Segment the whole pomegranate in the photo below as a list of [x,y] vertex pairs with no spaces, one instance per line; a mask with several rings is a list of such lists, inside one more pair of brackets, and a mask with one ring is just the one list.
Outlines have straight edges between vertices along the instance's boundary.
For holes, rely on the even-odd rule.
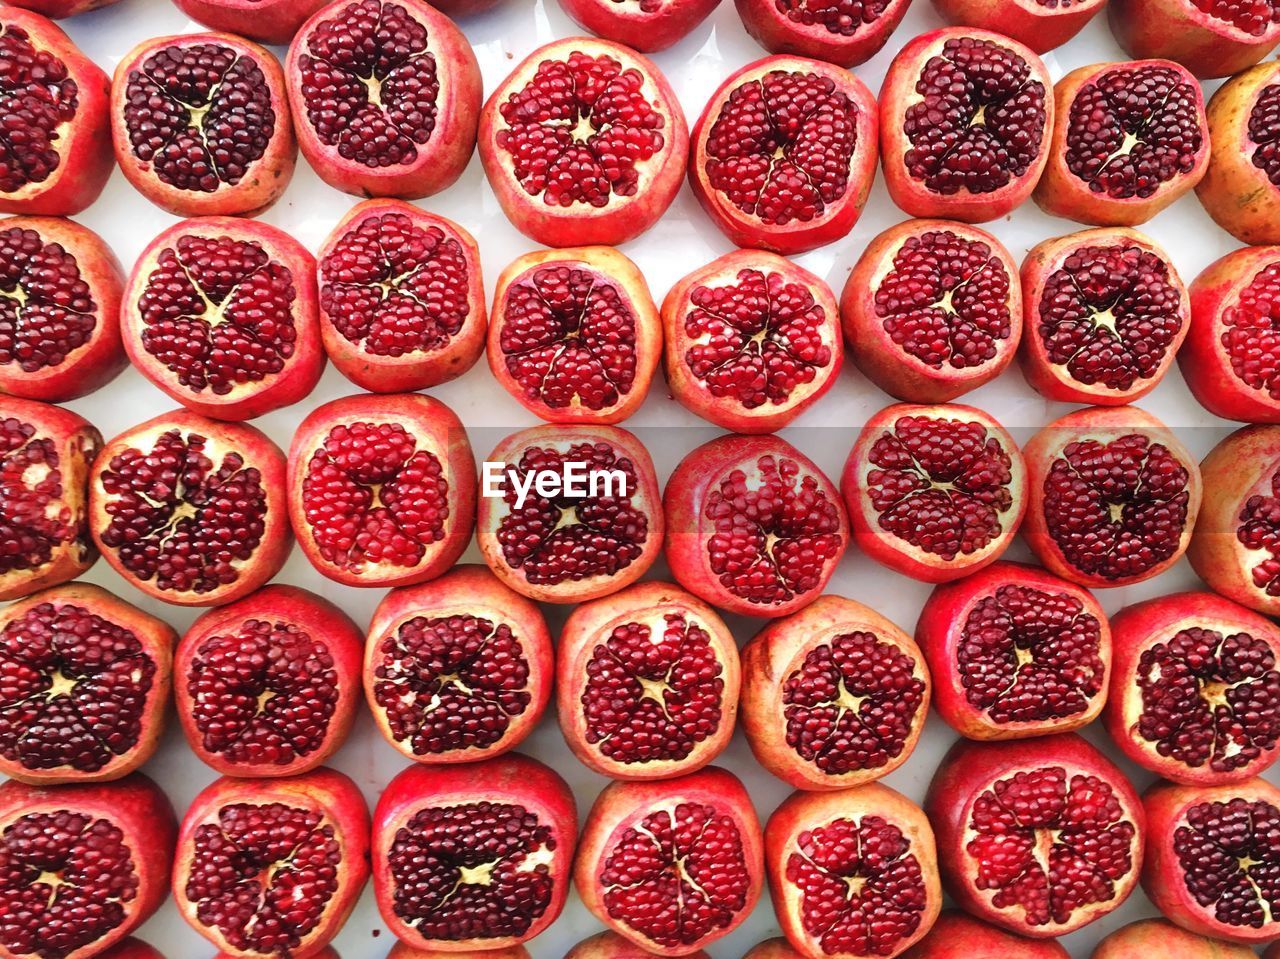
[[1108,0],[995,0],[932,0],[938,13],[949,22],[957,25],[988,30],[1005,35],[1025,45],[1040,55],[1060,46],[1074,37],[1102,8]]
[[947,582],[980,569],[997,560],[1013,540],[1028,504],[1027,473],[1013,437],[989,415],[975,408],[957,404],[929,406],[894,404],[871,417],[861,431],[847,459],[840,484],[857,545],[874,560],[905,575],[927,582]]
[[1122,47],[1134,58],[1164,58],[1183,64],[1199,79],[1229,76],[1263,60],[1280,42],[1280,8],[1271,0],[1112,0],[1108,9],[1112,31]]
[[1010,364],[1022,334],[1022,293],[1016,264],[1008,250],[991,234],[967,224],[937,220],[910,220],[885,230],[868,244],[844,286],[839,310],[852,361],[869,381],[900,400],[922,403],[945,403],[996,378]]
[[743,956],[743,959],[805,959],[802,955],[792,947],[785,937],[777,937],[759,943]]
[[714,609],[671,583],[645,582],[578,606],[566,620],[558,641],[556,690],[561,731],[574,754],[592,770],[619,780],[662,779],[698,770],[716,758],[728,744],[735,725],[740,684],[739,656],[734,637]]
[[911,0],[838,0],[832,4],[819,0],[736,0],[737,10],[748,33],[763,47],[772,53],[808,57],[848,68],[864,63],[883,48],[910,6]]
[[989,959],[1070,959],[1070,955],[1062,945],[1053,940],[1035,940],[1009,933],[957,910],[948,909],[942,912],[928,934],[903,955],[903,959],[971,959],[976,956]]
[[574,884],[586,907],[606,926],[656,956],[684,956],[727,935],[749,916],[763,888],[764,872],[761,828],[750,798],[741,781],[730,772],[713,766],[675,779],[655,782],[614,782],[604,788],[586,818],[574,870]]
[[[116,945],[97,955],[97,959],[166,959],[157,950],[141,940],[133,937],[129,937],[122,940]],[[331,957],[320,954],[313,959],[337,959],[336,955]],[[215,959],[227,959],[224,953]]]
[[[505,948],[472,950],[468,949],[461,952],[430,949],[420,949],[403,942],[397,941],[385,959],[530,959],[530,952],[522,945],[515,945]],[[324,959],[323,954],[318,959]]]
[[693,450],[679,463],[667,482],[664,499],[667,528],[666,557],[674,579],[696,596],[729,613],[762,617],[780,617],[799,610],[821,595],[850,540],[848,519],[837,489],[813,462],[779,436],[721,436]]
[[634,2],[615,0],[560,0],[560,6],[568,16],[590,33],[644,53],[657,52],[668,48],[689,34],[704,22],[719,4],[720,0],[641,0]]
[[305,22],[325,4],[325,0],[173,0],[175,6],[185,15],[211,29],[247,38],[264,44],[287,45]]
[[905,632],[866,605],[838,596],[823,596],[796,613],[770,622],[742,651],[742,726],[755,758],[765,769],[797,789],[838,790],[880,779],[904,763],[916,746],[928,711],[931,684],[922,651]]
[[[651,959],[659,955],[610,930],[608,930],[580,941],[565,954],[564,959]],[[699,950],[681,954],[687,959],[710,959],[706,952]],[[488,954],[476,954],[475,959],[490,959]]]
[[552,638],[539,606],[512,590],[482,565],[459,565],[431,582],[391,590],[375,610],[368,632],[363,669],[364,690],[378,728],[390,744],[411,760],[432,764],[470,762],[497,756],[520,744],[538,724],[549,701],[554,670]]
[[1143,919],[1121,927],[1102,939],[1091,954],[1090,959],[1141,959],[1157,954],[1166,959],[1253,959],[1255,954],[1249,948],[1198,935],[1187,931],[1164,919]]
[[877,110],[874,97],[857,75],[828,63],[797,56],[772,56],[751,63],[730,75],[710,97],[694,127],[687,174],[691,191],[712,221],[736,246],[798,255],[848,236],[863,210],[874,179],[878,144]]

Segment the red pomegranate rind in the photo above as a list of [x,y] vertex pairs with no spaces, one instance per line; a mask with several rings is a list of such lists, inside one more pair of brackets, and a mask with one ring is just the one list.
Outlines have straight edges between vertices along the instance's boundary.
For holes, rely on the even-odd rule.
[[[1033,940],[1004,931],[957,910],[948,909],[943,911],[929,933],[903,955],[903,959],[970,959],[975,956],[1005,959],[1070,959],[1070,955],[1060,943],[1052,940]],[[1222,959],[1240,959],[1240,957],[1222,957]],[[1096,953],[1090,959],[1100,959]],[[1124,959],[1136,959],[1136,955]]]
[[[656,954],[635,944],[626,938],[609,930],[583,940],[570,949],[563,959],[652,959]],[[686,959],[711,959],[705,951],[698,950],[690,953],[683,953]],[[489,959],[488,954],[475,954],[474,959]],[[510,959],[523,959],[514,956]]]
[[551,635],[539,607],[509,588],[483,566],[461,565],[432,582],[392,590],[376,608],[365,645],[363,680],[366,697],[378,728],[390,744],[411,760],[431,764],[470,762],[495,757],[520,744],[538,723],[549,701],[555,666]]
[[173,874],[173,895],[179,911],[190,926],[221,950],[248,959],[312,954],[324,948],[346,922],[368,878],[370,821],[367,807],[356,785],[344,774],[322,767],[304,775],[270,780],[218,779],[198,795],[182,819]]
[[1100,226],[1132,226],[1141,225],[1198,184],[1208,167],[1210,139],[1200,85],[1186,69],[1171,61],[1158,59],[1099,64],[1078,68],[1057,81],[1054,91],[1056,107],[1048,164],[1033,196],[1039,206],[1049,214]]
[[911,216],[982,222],[1001,218],[1027,199],[1045,167],[1049,134],[1055,119],[1050,77],[1041,59],[1027,47],[1000,34],[969,28],[946,28],[921,35],[904,46],[890,66],[880,93],[881,158],[887,187],[895,204]]
[[[783,933],[801,956],[834,959],[898,955],[927,933],[939,913],[941,902],[934,834],[923,812],[905,797],[880,783],[871,783],[851,789],[827,793],[795,792],[771,816],[765,828],[766,863],[773,906]],[[791,959],[793,953],[764,953],[770,959]]]
[[914,634],[925,655],[934,684],[936,706],[941,717],[959,733],[973,739],[1019,739],[1078,729],[1098,717],[1106,701],[1112,657],[1112,636],[1106,616],[1094,597],[1083,588],[1027,565],[999,562],[963,579],[936,587],[922,608]]
[[803,959],[800,953],[794,949],[784,937],[777,937],[758,944],[742,957],[745,959]]
[[265,44],[288,45],[304,22],[325,4],[325,0],[175,0],[175,5],[182,13],[210,29],[232,34]]
[[89,538],[88,484],[91,464],[103,444],[100,432],[80,416],[63,408],[27,400],[0,396],[0,600],[14,599],[71,580],[88,570],[98,558],[98,552]]
[[910,0],[736,0],[737,10],[748,33],[763,47],[772,53],[808,57],[848,68],[864,63],[882,49],[910,6]]
[[247,420],[297,402],[312,393],[323,371],[325,357],[319,336],[314,258],[301,244],[275,227],[239,217],[199,217],[175,224],[150,243],[135,264],[126,287],[121,316],[124,345],[135,367],[161,390],[194,412],[219,419]]
[[694,127],[687,171],[690,188],[713,223],[736,245],[789,255],[802,253],[846,237],[857,222],[874,181],[878,142],[877,114],[874,96],[854,74],[827,63],[802,57],[776,56],[754,61],[728,77],[712,95]]
[[662,306],[667,381],[676,399],[687,408],[722,428],[741,433],[770,433],[785,426],[819,400],[835,382],[843,362],[838,309],[829,287],[821,278],[770,252],[740,249],[720,257],[683,278],[669,291]]
[[944,19],[953,24],[989,30],[1003,34],[1025,45],[1038,54],[1043,54],[1060,46],[1075,36],[1102,8],[1107,0],[933,0],[933,6]]
[[939,220],[911,220],[884,231],[867,246],[842,290],[840,313],[850,354],[861,372],[884,391],[907,402],[945,403],[996,378],[1012,360],[1022,334],[1022,293],[1016,264],[1008,250],[991,234],[966,224]]
[[1187,548],[1200,506],[1202,485],[1198,464],[1173,433],[1154,417],[1139,408],[1127,407],[1092,407],[1072,412],[1040,429],[1024,449],[1028,478],[1028,503],[1022,534],[1042,565],[1056,575],[1090,588],[1117,587],[1149,579],[1175,564]]
[[375,813],[373,839],[374,887],[380,912],[389,930],[409,946],[448,953],[504,949],[537,936],[558,918],[567,895],[577,832],[577,814],[572,792],[558,773],[536,761],[514,753],[485,762],[444,767],[415,765],[397,775],[383,792]]
[[1202,205],[1217,224],[1245,244],[1260,245],[1280,242],[1280,143],[1280,64],[1273,62],[1253,66],[1224,83],[1210,99],[1206,108],[1211,147],[1208,170],[1195,189]]
[[313,593],[290,586],[272,584],[233,604],[204,613],[186,632],[176,655],[174,691],[179,719],[191,750],[220,774],[250,778],[290,776],[308,772],[326,761],[346,739],[362,697],[359,682],[364,635],[340,609]]
[[89,526],[94,541],[110,565],[133,586],[152,597],[180,606],[214,606],[240,599],[271,580],[283,565],[292,544],[285,500],[285,454],[264,434],[248,424],[213,421],[183,409],[160,415],[112,439],[95,460],[89,486]]
[[797,789],[838,790],[877,780],[907,761],[923,729],[930,698],[930,679],[920,647],[901,629],[863,604],[836,596],[823,596],[797,613],[769,623],[743,650],[742,726],[754,756],[765,769]]
[[750,914],[762,890],[764,869],[761,828],[745,786],[731,773],[715,766],[662,782],[613,782],[600,793],[585,822],[574,872],[575,887],[589,910],[606,926],[655,956],[684,956],[730,933]]
[[118,0],[22,0],[11,5],[23,8],[52,19],[63,19],[111,5]]
[[1125,228],[1086,230],[1040,243],[1029,252],[1021,267],[1025,318],[1020,361],[1027,380],[1041,395],[1063,402],[1122,405],[1141,398],[1155,388],[1171,366],[1192,322],[1188,292],[1167,253],[1145,235]]
[[651,53],[667,49],[699,27],[719,4],[720,0],[561,0],[560,5],[564,12],[584,29],[595,35],[644,53]]
[[1116,0],[1109,7],[1110,24],[1117,41],[1133,58],[1163,58],[1178,62],[1200,78],[1226,77],[1241,71],[1265,58],[1280,41],[1280,7],[1272,0]]
[[678,98],[656,65],[642,55],[613,42],[586,37],[572,37],[541,46],[522,61],[489,97],[480,119],[479,148],[486,175],[508,219],[517,229],[543,245],[561,247],[594,244],[618,245],[643,233],[663,215],[676,197],[688,152],[688,129]]
[[450,381],[473,367],[485,348],[486,310],[479,251],[472,236],[456,223],[398,199],[374,199],[355,205],[333,230],[318,254],[319,318],[324,348],[338,370],[360,388],[381,393],[416,391]]
[[[123,940],[115,946],[98,955],[98,959],[166,959],[163,955],[146,943],[132,936]],[[319,953],[314,959],[336,959],[336,956],[327,956]],[[215,959],[228,959],[224,955]]]
[[[419,949],[403,942],[396,942],[388,954],[386,959],[531,959],[530,954],[523,944],[494,950],[485,949],[457,952],[451,951],[447,952],[433,949]],[[317,959],[328,959],[321,954]],[[333,959],[338,959],[335,952]],[[565,959],[570,959],[571,953]]]
[[0,83],[0,110],[6,117],[5,143],[0,150],[0,213],[60,216],[74,215],[84,210],[100,196],[113,167],[109,113],[110,82],[106,74],[80,51],[59,27],[37,14],[7,6],[0,11],[0,52],[7,67]]
[[0,928],[0,951],[14,959],[89,959],[111,948],[154,914],[168,894],[177,823],[169,801],[151,780],[137,773],[117,782],[103,785],[31,786],[11,780],[0,786],[0,858],[5,864],[0,887],[0,901],[6,917]]
[[[1123,926],[1102,939],[1094,950],[1091,959],[1131,959],[1157,951],[1162,955],[1175,956],[1184,959],[1254,959],[1256,953],[1246,947],[1204,937],[1183,929],[1164,919],[1145,919]],[[1274,959],[1274,957],[1264,954],[1264,959]]]

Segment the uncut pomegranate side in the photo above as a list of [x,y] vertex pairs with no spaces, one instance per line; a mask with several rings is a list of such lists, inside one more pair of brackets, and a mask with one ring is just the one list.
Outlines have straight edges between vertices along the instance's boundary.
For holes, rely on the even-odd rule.
[[173,0],[175,6],[185,15],[211,29],[247,38],[264,44],[287,45],[305,21],[326,4],[324,0]]
[[742,957],[745,959],[804,959],[800,953],[794,949],[784,937],[777,937],[758,944]]
[[[130,937],[123,940],[116,945],[97,955],[97,959],[166,959],[157,950],[141,940]],[[319,953],[314,959],[336,959],[336,955],[331,957]],[[224,953],[214,959],[227,959]]]
[[[565,954],[564,959],[653,959],[659,955],[644,948],[611,930],[608,930],[580,941]],[[710,959],[706,952],[699,950],[684,954],[685,959]],[[490,959],[489,954],[476,954],[475,959]]]
[[949,909],[942,912],[929,933],[903,955],[903,959],[1005,959],[1070,959],[1070,955],[1062,945],[1053,940],[1035,940],[1009,933],[957,910]]
[[561,9],[584,29],[595,35],[644,53],[661,51],[675,44],[701,25],[719,4],[721,0],[642,0],[632,3],[615,0],[560,0]]
[[[419,949],[397,940],[385,959],[530,959],[530,952],[522,945],[514,945],[510,947],[493,950],[488,949],[472,950],[468,949],[461,952],[430,949]],[[322,953],[318,959],[325,959]]]
[[10,5],[26,9],[52,19],[63,19],[104,7],[109,6],[119,0],[20,0]]
[[847,68],[866,62],[883,48],[909,8],[911,0],[873,0],[869,2],[847,0],[826,4],[812,0],[736,0],[737,10],[748,33],[763,47],[772,53],[808,57]]
[[1108,0],[932,0],[938,13],[950,23],[992,31],[1013,38],[1040,55],[1054,49],[1073,38],[1102,8]]
[[1230,76],[1264,59],[1280,42],[1280,8],[1271,0],[1111,0],[1108,10],[1112,31],[1120,45],[1134,58],[1163,58],[1179,62],[1200,79]]
[[1101,940],[1089,959],[1143,959],[1157,954],[1164,959],[1254,959],[1255,953],[1246,947],[1212,939],[1189,932],[1163,919],[1144,919],[1122,926]]

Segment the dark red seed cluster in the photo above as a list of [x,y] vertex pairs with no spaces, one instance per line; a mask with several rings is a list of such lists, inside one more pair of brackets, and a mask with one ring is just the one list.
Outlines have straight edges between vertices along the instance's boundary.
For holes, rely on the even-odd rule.
[[62,127],[76,118],[79,105],[79,86],[69,75],[66,65],[50,51],[37,49],[26,30],[14,24],[6,24],[0,34],[0,114],[4,117],[3,136],[0,140],[0,193],[14,193],[32,183],[44,183],[63,161],[60,154]]
[[775,0],[778,11],[794,22],[806,26],[819,25],[834,34],[847,37],[854,36],[860,28],[873,23],[882,16],[891,0]]
[[1269,922],[1274,923],[1280,896],[1276,878],[1280,871],[1280,809],[1267,802],[1236,798],[1226,802],[1206,802],[1188,808],[1184,823],[1175,830],[1173,844],[1186,888],[1200,905],[1228,929],[1259,929]]
[[88,343],[98,325],[97,307],[89,284],[82,279],[76,257],[59,243],[45,241],[35,229],[8,228],[0,231],[0,366],[16,365],[25,373],[36,373],[62,364],[70,354]]
[[1191,0],[1197,8],[1221,20],[1228,21],[1240,30],[1252,36],[1260,36],[1266,32],[1273,23],[1280,22],[1280,3],[1275,0]]
[[1250,112],[1248,123],[1248,137],[1255,145],[1251,158],[1254,166],[1263,171],[1272,184],[1280,187],[1280,84],[1272,84],[1265,87],[1259,92]]
[[1239,542],[1251,551],[1265,551],[1265,556],[1253,559],[1251,578],[1254,586],[1270,596],[1280,595],[1280,471],[1276,471],[1271,477],[1271,495],[1256,494],[1252,496],[1244,503],[1238,516],[1236,535]]
[[35,426],[13,417],[0,418],[0,573],[36,569],[50,561],[54,550],[76,540],[79,534],[76,518],[58,504],[64,493],[59,453],[52,439],[38,435]]
[[1241,381],[1252,389],[1264,392],[1272,399],[1280,399],[1280,258],[1261,269],[1241,291],[1237,299],[1223,310],[1221,343],[1229,358],[1233,372]]

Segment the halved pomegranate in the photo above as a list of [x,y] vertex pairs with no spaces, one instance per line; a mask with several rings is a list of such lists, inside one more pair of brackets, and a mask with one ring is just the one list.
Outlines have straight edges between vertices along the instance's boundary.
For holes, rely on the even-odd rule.
[[21,0],[11,5],[23,8],[53,19],[63,19],[104,7],[109,6],[119,0]]
[[664,500],[667,528],[666,556],[673,576],[686,589],[725,612],[762,617],[779,617],[797,611],[820,596],[847,547],[850,537],[848,519],[836,488],[812,461],[781,437],[722,436],[695,449],[682,460],[668,479]]
[[479,150],[486,175],[506,216],[516,228],[539,243],[559,247],[599,244],[618,245],[643,233],[665,213],[677,194],[688,151],[688,129],[678,98],[657,66],[644,56],[615,42],[585,37],[570,37],[542,46],[525,58],[490,96],[480,117]]
[[1202,484],[1197,462],[1170,429],[1150,414],[1133,406],[1083,408],[1057,419],[1035,434],[1024,449],[1028,478],[1029,501],[1023,529],[1024,538],[1044,567],[1059,576],[1089,588],[1118,587],[1152,578],[1176,563],[1188,546],[1200,507]]
[[1035,939],[1061,937],[1101,918],[1122,904],[1136,887],[1141,870],[1146,822],[1140,799],[1120,770],[1093,746],[1073,732],[1053,736],[1005,742],[958,741],[947,754],[930,785],[924,806],[937,833],[944,882],[950,895],[970,914],[1008,930]]
[[843,288],[840,307],[843,328],[852,359],[864,375],[883,390],[902,401],[943,404],[994,379],[1011,363],[1022,333],[1022,294],[1017,265],[1009,251],[992,234],[962,223],[937,220],[910,220],[882,232],[866,247]]
[[1109,15],[1112,31],[1122,47],[1134,58],[1162,58],[1179,62],[1198,78],[1213,78],[1230,76],[1264,59],[1280,42],[1280,5],[1273,0],[1111,0]]
[[[430,949],[420,949],[398,940],[387,955],[386,959],[531,959],[530,954],[523,945],[515,945],[505,948],[472,950],[468,949],[461,952]],[[321,953],[316,959],[327,959]],[[336,952],[332,959],[338,959]],[[565,959],[571,959],[571,953]]]
[[133,586],[148,595],[179,606],[214,606],[240,599],[271,580],[284,564],[292,544],[285,499],[285,454],[264,434],[248,424],[218,422],[183,409],[157,416],[117,436],[104,447],[95,462],[89,484],[89,530],[108,563]]
[[696,771],[715,759],[730,742],[737,714],[740,677],[738,650],[732,634],[714,609],[672,584],[646,581],[577,607],[566,620],[558,641],[556,690],[561,731],[574,754],[592,770],[619,780],[663,779]]
[[429,583],[393,589],[376,608],[368,632],[363,671],[364,690],[378,728],[390,744],[411,760],[432,764],[468,762],[495,757],[519,745],[536,727],[550,699],[554,670],[552,638],[539,607],[504,584],[482,565],[460,565]]
[[278,779],[218,779],[198,795],[182,819],[173,873],[173,895],[179,912],[192,928],[220,949],[242,959],[278,959],[289,956],[310,956],[324,948],[341,928],[354,907],[369,875],[369,814],[358,787],[343,774],[321,767],[303,775]]
[[232,604],[206,612],[186,631],[177,652],[174,673],[174,694],[178,715],[189,746],[201,760],[223,775],[251,778],[293,776],[308,772],[326,761],[344,743],[361,700],[360,673],[364,637],[353,621],[336,606],[312,592],[286,585],[270,585]]
[[1001,218],[1028,199],[1044,171],[1055,113],[1049,73],[1040,58],[1023,44],[997,33],[963,26],[930,31],[906,43],[891,63],[879,96],[881,156],[887,188],[895,204],[911,216],[982,222]]
[[1231,784],[1212,786],[1157,783],[1143,797],[1149,825],[1147,861],[1142,876],[1143,888],[1161,912],[1178,926],[1213,939],[1252,945],[1270,942],[1280,936],[1280,916],[1277,912],[1276,876],[1280,875],[1280,788],[1264,779],[1253,779]]
[[373,835],[374,887],[381,916],[392,933],[411,947],[453,954],[505,949],[537,936],[559,917],[567,895],[577,832],[577,814],[572,792],[557,772],[536,761],[514,753],[485,762],[444,767],[415,765],[398,774],[383,792],[375,813]]
[[185,15],[211,29],[247,38],[264,44],[287,45],[305,21],[326,4],[324,0],[174,0],[174,5]]
[[87,490],[91,466],[103,443],[99,431],[79,415],[59,407],[28,400],[0,396],[0,600],[11,600],[75,578],[91,568],[99,554],[89,537],[89,507]]
[[998,562],[963,579],[936,587],[921,610],[914,635],[925,655],[934,684],[934,702],[941,717],[964,737],[982,740],[1019,739],[1075,730],[1095,720],[1106,702],[1112,658],[1112,635],[1104,612],[1089,591],[1034,567],[1010,562]]
[[742,725],[753,754],[765,769],[797,789],[839,790],[880,779],[904,763],[915,748],[928,712],[931,685],[923,654],[908,634],[867,606],[838,596],[823,596],[795,614],[770,622],[742,651]]
[[1053,91],[1056,106],[1049,160],[1033,198],[1046,213],[1086,223],[1107,226],[1135,226],[1146,222],[1199,183],[1208,167],[1210,139],[1201,86],[1185,68],[1168,60],[1140,60],[1098,64],[1075,69],[1057,82]]
[[727,935],[749,916],[763,888],[764,872],[761,828],[746,788],[735,775],[716,766],[661,782],[613,782],[601,792],[586,819],[574,871],[574,884],[586,907],[606,926],[655,956],[684,956]]
[[1244,243],[1256,245],[1280,242],[1280,64],[1274,61],[1249,68],[1223,84],[1210,99],[1206,108],[1211,147],[1208,170],[1195,189],[1203,206],[1218,225]]
[[458,28],[443,14],[420,0],[335,0],[319,10],[299,29],[289,48],[285,69],[289,100],[301,152],[322,180],[335,188],[360,196],[395,196],[412,200],[438,193],[457,180],[473,154],[481,96],[481,79],[475,54]]
[[993,31],[1015,39],[1040,55],[1054,49],[1073,38],[1102,8],[1108,0],[932,0],[935,8],[949,23]]
[[1169,369],[1192,323],[1189,294],[1167,252],[1145,235],[1125,227],[1087,230],[1041,242],[1028,253],[1021,270],[1026,327],[1020,354],[1021,367],[1030,385],[1047,398],[1063,402],[1122,405],[1141,398],[1154,389]]
[[657,52],[668,48],[689,34],[705,21],[719,4],[720,0],[560,0],[560,6],[568,16],[590,33],[644,53]]
[[48,217],[14,217],[0,221],[0,392],[35,400],[62,402],[82,397],[111,381],[128,364],[120,335],[119,308],[125,280],[118,259],[97,234],[71,220]]
[[177,824],[170,802],[151,780],[137,773],[111,784],[38,787],[11,780],[0,786],[0,859],[5,865],[0,883],[0,907],[5,917],[0,926],[0,951],[11,959],[90,959],[104,953],[153,915],[166,898]]
[[937,918],[942,900],[933,830],[921,809],[898,792],[877,782],[829,793],[797,792],[782,803],[769,819],[765,829],[766,861],[773,906],[783,932],[796,951],[809,959],[854,959],[898,956],[926,934]]
[[486,309],[479,250],[471,234],[454,222],[397,199],[373,199],[354,206],[328,236],[318,256],[320,330],[326,352],[341,373],[362,389],[380,393],[409,392],[435,386],[453,379],[471,369],[485,349]]
[[[632,434],[615,426],[539,426],[511,434],[484,461],[499,464],[497,477],[487,475],[478,510],[477,539],[484,560],[499,579],[524,596],[548,603],[578,603],[605,596],[636,582],[650,567],[661,551],[665,527],[663,506],[653,462],[643,444]],[[586,496],[572,484],[539,490],[534,485],[540,475],[566,476],[570,464],[586,464]]]
[[1028,505],[1027,472],[1013,437],[989,415],[975,408],[957,404],[928,406],[894,404],[869,418],[845,462],[841,488],[857,545],[874,560],[905,575],[927,582],[947,582],[981,569],[998,559],[1012,542]]
[[737,10],[748,33],[769,52],[807,57],[848,68],[864,63],[881,50],[901,21],[912,0],[766,0],[736,0]]
[[1173,959],[1254,959],[1255,953],[1249,948],[1193,934],[1164,919],[1143,919],[1124,926],[1101,939],[1089,959],[1142,959],[1154,954]]
[[323,371],[325,357],[319,333],[314,258],[301,244],[274,226],[241,218],[217,216],[185,220],[164,231],[149,244],[134,265],[125,292],[121,316],[124,345],[135,367],[161,390],[196,413],[227,420],[247,420],[300,401],[313,391]]
[[0,212],[62,216],[78,214],[95,201],[101,193],[113,167],[109,113],[110,82],[105,73],[75,46],[62,30],[44,17],[9,5],[0,10],[0,53],[6,66],[0,81],[0,100],[5,118],[4,143],[0,150]]
[[1112,739],[1133,762],[1175,782],[1209,785],[1237,782],[1264,773],[1280,756],[1280,629],[1264,617],[1209,592],[1184,592],[1127,606],[1111,618],[1116,650],[1105,720]]
[[737,246],[798,255],[848,236],[863,210],[874,179],[878,144],[877,112],[874,96],[857,76],[832,64],[796,56],[772,56],[750,63],[729,76],[713,93],[694,127],[687,177],[695,197],[715,225]]
[[[1035,940],[1009,933],[957,910],[949,909],[942,912],[929,933],[903,955],[903,959],[996,959],[1069,959],[1070,955],[1061,944],[1053,940]],[[1239,959],[1239,957],[1222,957],[1222,959]]]
[[687,408],[720,427],[740,433],[771,433],[785,426],[820,399],[835,382],[843,362],[838,309],[830,288],[821,278],[773,253],[740,249],[720,257],[681,279],[668,293],[662,305],[667,380],[674,397]]

